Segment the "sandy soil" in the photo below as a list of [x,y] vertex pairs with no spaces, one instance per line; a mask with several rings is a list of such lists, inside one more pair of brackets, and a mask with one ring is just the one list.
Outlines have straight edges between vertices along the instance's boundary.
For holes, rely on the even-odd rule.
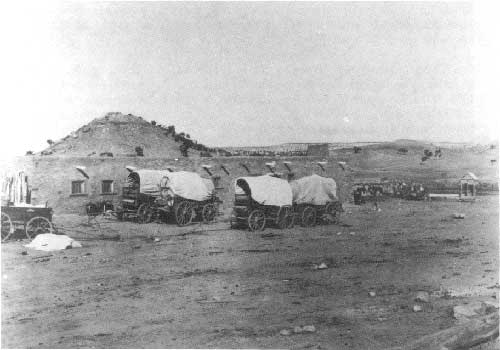
[[[475,203],[386,201],[380,204],[381,211],[373,211],[370,205],[360,207],[348,206],[340,225],[321,226],[310,229],[298,227],[288,230],[269,228],[260,233],[228,229],[228,222],[179,228],[173,225],[124,223],[100,218],[101,228],[86,225],[87,217],[61,216],[54,219],[62,231],[82,242],[83,248],[48,253],[29,250],[22,246],[28,241],[12,241],[2,245],[2,347],[15,348],[92,348],[244,348],[381,349],[399,345],[453,325],[452,306],[478,300],[498,301],[498,196],[482,197]],[[303,325],[314,325],[316,332],[282,336],[279,331]],[[415,293],[420,290],[431,293],[430,303],[414,302]],[[466,213],[463,220],[451,218],[454,212]],[[327,264],[327,269],[314,269],[314,264]],[[422,312],[413,312],[413,305],[422,305]]]

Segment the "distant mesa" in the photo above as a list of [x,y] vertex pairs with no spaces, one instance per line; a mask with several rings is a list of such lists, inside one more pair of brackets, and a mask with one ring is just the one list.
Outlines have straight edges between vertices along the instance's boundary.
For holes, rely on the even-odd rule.
[[430,143],[429,142],[421,140],[405,139],[398,139],[394,141],[394,145],[395,144],[403,146],[407,145],[410,146],[426,146]]

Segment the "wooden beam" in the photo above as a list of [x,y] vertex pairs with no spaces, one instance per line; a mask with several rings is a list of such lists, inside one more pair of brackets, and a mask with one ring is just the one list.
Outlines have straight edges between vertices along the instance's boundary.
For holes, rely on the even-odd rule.
[[241,166],[246,169],[247,173],[250,174],[250,171],[248,167],[245,163],[240,163],[240,167]]
[[224,165],[221,164],[220,166],[222,170],[227,174],[225,175],[230,175],[229,171],[227,169]]
[[285,161],[283,162],[288,171],[291,172],[291,162],[289,161]]

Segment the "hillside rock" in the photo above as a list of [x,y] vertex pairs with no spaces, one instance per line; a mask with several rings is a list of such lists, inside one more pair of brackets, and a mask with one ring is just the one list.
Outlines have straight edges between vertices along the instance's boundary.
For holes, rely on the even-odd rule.
[[[145,157],[181,158],[180,143],[175,141],[172,135],[166,135],[166,129],[152,124],[140,117],[129,114],[125,115],[118,112],[107,113],[104,117],[95,119],[52,145],[39,153],[43,155],[66,156],[98,156],[102,154],[111,154],[115,157],[136,156],[136,147],[141,147]],[[200,152],[190,149],[188,157],[198,157]]]

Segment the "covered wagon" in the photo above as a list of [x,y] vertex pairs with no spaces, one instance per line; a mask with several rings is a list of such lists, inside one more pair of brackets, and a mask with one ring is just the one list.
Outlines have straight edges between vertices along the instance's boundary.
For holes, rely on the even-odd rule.
[[249,177],[243,177],[237,178],[234,184],[235,196],[233,211],[231,218],[231,227],[246,226],[252,231],[263,230],[268,223],[273,224],[281,228],[289,228],[293,226],[292,197],[292,189],[287,181],[268,175],[263,176]]
[[337,222],[339,215],[342,211],[342,206],[337,195],[337,185],[334,179],[323,177],[315,174],[296,180],[290,182],[293,195],[293,207],[297,222],[306,227],[314,226],[319,222]]
[[183,171],[173,172],[165,170],[155,170],[143,169],[130,172],[127,179],[127,184],[123,189],[122,207],[117,211],[118,218],[131,217],[137,218],[139,222],[147,223],[158,217],[172,216],[180,227],[190,224],[195,218],[206,222],[213,221],[217,214],[219,201],[215,193],[212,180],[203,178],[198,173]]

